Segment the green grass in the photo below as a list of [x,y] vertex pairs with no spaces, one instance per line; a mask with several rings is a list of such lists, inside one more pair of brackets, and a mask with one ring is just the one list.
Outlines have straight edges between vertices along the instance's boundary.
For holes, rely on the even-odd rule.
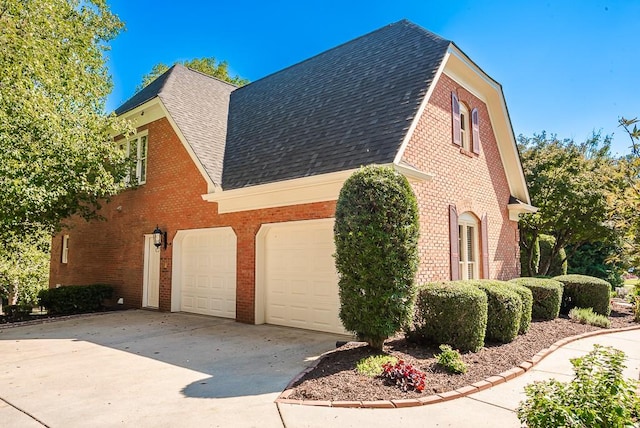
[[634,286],[640,283],[640,279],[628,279],[624,281],[624,285],[627,286]]

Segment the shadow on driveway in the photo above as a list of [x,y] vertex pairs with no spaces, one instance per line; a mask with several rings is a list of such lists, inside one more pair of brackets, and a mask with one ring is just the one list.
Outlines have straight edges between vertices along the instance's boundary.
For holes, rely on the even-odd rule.
[[[18,361],[45,358],[52,362],[62,353],[63,360],[74,359],[75,371],[85,365],[80,361],[85,353],[96,362],[95,370],[102,370],[101,377],[109,374],[108,364],[114,365],[113,378],[130,377],[132,382],[148,382],[149,391],[153,391],[156,376],[168,376],[161,370],[154,370],[142,359],[127,361],[125,368],[117,364],[117,353],[111,353],[108,357],[93,355],[82,347],[74,347],[71,342],[87,342],[201,373],[201,377],[182,386],[181,393],[186,397],[209,398],[239,397],[281,392],[290,380],[320,354],[332,348],[337,340],[344,340],[346,336],[266,325],[246,325],[231,320],[180,313],[163,313],[139,310],[103,314],[29,326],[0,329],[0,346],[3,364],[10,363],[12,353]],[[42,346],[30,346],[31,341],[38,341]],[[86,367],[91,370],[91,361]],[[65,371],[68,367],[57,368]]]

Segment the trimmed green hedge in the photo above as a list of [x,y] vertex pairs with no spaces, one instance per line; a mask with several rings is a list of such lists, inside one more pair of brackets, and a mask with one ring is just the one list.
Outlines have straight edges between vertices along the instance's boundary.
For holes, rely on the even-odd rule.
[[418,243],[420,226],[418,204],[413,190],[407,179],[390,167],[368,166],[357,170],[345,181],[336,204],[334,232],[336,269],[339,273],[340,318],[346,330],[355,333],[375,349],[382,350],[384,340],[402,329],[411,322],[416,287],[415,278],[419,260]]
[[559,276],[552,278],[564,284],[564,290],[561,309],[562,314],[568,314],[571,309],[575,307],[584,308],[592,308],[595,313],[606,316],[610,316],[610,296],[611,286],[608,282],[601,279],[589,276],[572,274]]
[[405,330],[408,340],[420,343],[428,343],[436,345],[446,344],[463,351],[478,351],[484,344],[487,321],[487,297],[483,291],[471,285],[459,281],[446,283],[431,283],[419,286],[412,326]]
[[532,319],[539,320],[553,320],[559,316],[563,292],[563,285],[562,283],[552,279],[536,278],[526,277],[524,278],[517,278],[510,281],[511,282],[528,288],[532,293],[533,298],[532,311]]
[[508,283],[511,288],[519,295],[522,301],[522,313],[519,330],[519,334],[523,334],[527,333],[530,327],[532,318],[532,314],[533,296],[531,290],[524,286],[520,285],[516,283]]
[[467,281],[460,281],[476,286],[486,293],[488,300],[488,312],[486,338],[489,341],[495,341],[503,343],[508,343],[514,340],[517,336],[520,328],[520,324],[522,316],[522,300],[517,292],[516,293],[508,282],[493,280],[471,280]]
[[42,290],[38,293],[39,305],[47,309],[49,314],[75,314],[100,311],[105,309],[103,303],[105,299],[110,299],[113,294],[113,287],[105,284],[95,284],[84,286],[64,286]]

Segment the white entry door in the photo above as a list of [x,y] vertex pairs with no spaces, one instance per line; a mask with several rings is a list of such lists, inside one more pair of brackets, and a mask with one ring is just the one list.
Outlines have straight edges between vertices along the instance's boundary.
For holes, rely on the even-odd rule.
[[143,307],[154,308],[159,308],[159,294],[160,272],[160,251],[157,250],[153,242],[153,235],[145,235],[145,255],[144,260],[143,291]]

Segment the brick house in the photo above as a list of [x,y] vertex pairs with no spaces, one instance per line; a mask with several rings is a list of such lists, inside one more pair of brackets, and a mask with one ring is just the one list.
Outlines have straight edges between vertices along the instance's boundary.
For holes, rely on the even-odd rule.
[[[110,283],[128,307],[156,308],[162,311],[183,311],[232,318],[245,323],[267,323],[334,332],[343,332],[338,316],[339,304],[332,229],[335,205],[342,183],[358,167],[369,164],[390,165],[409,179],[419,200],[421,219],[419,282],[465,278],[512,278],[519,275],[518,214],[532,210],[502,89],[454,44],[407,21],[399,21],[240,88],[178,65],[173,67],[118,108],[115,112],[134,121],[138,134],[118,144],[137,157],[136,175],[141,184],[116,196],[100,210],[106,221],[89,222],[72,219],[68,228],[53,238],[49,285]],[[153,244],[156,225],[166,236],[159,247]]]

